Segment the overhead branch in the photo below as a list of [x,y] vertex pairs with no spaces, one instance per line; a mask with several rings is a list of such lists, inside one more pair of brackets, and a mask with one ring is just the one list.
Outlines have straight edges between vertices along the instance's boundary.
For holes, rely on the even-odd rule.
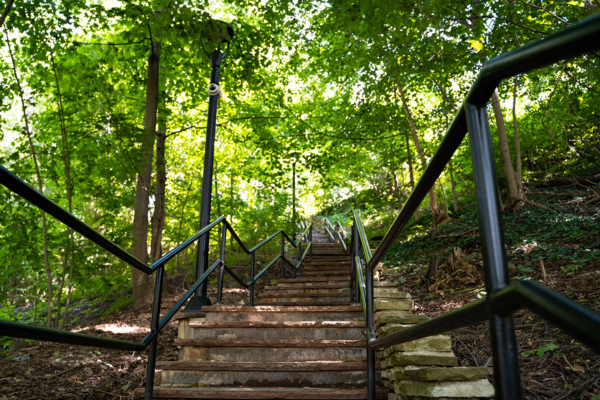
[[0,17],[0,28],[2,27],[5,20],[8,14],[9,13],[14,2],[14,0],[8,0],[8,1],[5,7],[4,11]]

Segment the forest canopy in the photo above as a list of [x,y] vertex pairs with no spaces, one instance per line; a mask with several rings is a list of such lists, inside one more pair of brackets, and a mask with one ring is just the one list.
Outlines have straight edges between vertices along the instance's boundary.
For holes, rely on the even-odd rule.
[[[255,244],[278,229],[296,230],[292,210],[292,167],[297,172],[296,209],[301,219],[326,212],[347,223],[351,209],[360,209],[369,225],[390,226],[437,147],[483,63],[503,53],[564,28],[600,11],[598,0],[572,1],[351,1],[135,1],[31,0],[7,4],[0,45],[0,164],[125,249],[132,250],[143,261],[153,261],[197,232],[211,67],[201,43],[216,19],[226,21],[236,29],[230,51],[221,68],[222,97],[218,110],[213,187],[212,216],[226,215],[244,241]],[[488,106],[499,181],[506,207],[516,211],[528,204],[524,188],[536,185],[559,185],[580,176],[579,184],[599,183],[600,54],[590,53],[501,83]],[[0,318],[64,327],[70,316],[64,312],[75,299],[131,290],[130,268],[2,186],[0,190],[0,256],[4,263],[0,277]],[[474,204],[474,188],[469,143],[465,140],[414,218],[432,214],[433,225]],[[170,274],[193,270],[194,247],[166,267]],[[136,250],[133,245],[136,229],[147,241]],[[14,307],[30,307],[30,314],[14,315]],[[147,221],[135,226],[134,218]]]

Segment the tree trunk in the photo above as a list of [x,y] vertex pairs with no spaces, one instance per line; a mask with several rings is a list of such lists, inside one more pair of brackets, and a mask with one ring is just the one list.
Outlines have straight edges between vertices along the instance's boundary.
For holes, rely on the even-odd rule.
[[459,211],[458,210],[457,198],[456,191],[456,187],[453,172],[453,164],[451,160],[449,164],[450,166],[450,175],[451,181],[452,195],[452,199],[455,212]]
[[[35,150],[32,138],[32,134],[29,127],[26,106],[23,92],[17,72],[16,64],[7,32],[6,37],[14,75],[17,85],[21,102],[24,121],[25,123],[25,132],[27,136],[34,164],[38,186],[38,191],[43,195],[43,183]],[[44,211],[41,211],[42,223],[43,248],[44,262],[47,280],[48,300],[47,327],[50,328],[52,321],[53,292],[52,279],[52,274],[49,263],[47,239],[47,229],[46,216]]]
[[[144,133],[142,138],[142,160],[140,164],[136,188],[134,208],[132,255],[144,263],[148,261],[148,206],[151,183],[152,165],[157,117],[159,76],[159,60],[160,44],[155,42],[148,60],[148,76],[146,96],[146,103],[144,121]],[[131,267],[134,307],[138,309],[147,306],[152,298],[152,278],[143,272]]]
[[166,216],[165,199],[166,176],[165,159],[166,122],[163,117],[160,117],[158,123],[156,149],[156,176],[155,199],[155,205],[152,223],[151,250],[151,257],[153,262],[159,259],[162,255],[162,235]]
[[393,178],[393,182],[395,186],[395,190],[397,194],[398,198],[399,209],[401,210],[403,206],[403,203],[402,196],[398,179],[396,171],[392,171]]
[[[411,134],[424,169],[427,165],[424,153],[417,135],[417,128],[405,98],[403,90],[399,85],[397,90],[399,91],[403,107],[409,123],[411,130]],[[435,196],[433,185],[429,192],[429,200],[432,213],[434,221],[438,218],[439,210]]]
[[521,205],[520,198],[522,198],[516,178],[515,172],[512,165],[506,130],[497,88],[492,95],[492,102],[497,125],[497,132],[499,140],[500,151],[504,175],[507,183],[509,199],[509,206],[515,210],[520,209]]
[[[66,181],[66,189],[69,213],[72,213],[72,185],[70,165],[70,159],[68,139],[66,128],[62,98],[59,81],[52,49],[49,49],[52,66],[57,92],[57,106],[63,149],[62,156],[64,165]],[[57,310],[55,320],[55,325],[58,329],[60,320],[61,308],[61,298],[65,283],[67,269],[69,268],[69,259],[71,259],[70,273],[69,282],[72,283],[72,275],[74,260],[73,235],[71,228],[67,227],[67,245],[65,251],[65,255],[62,274],[56,300],[57,306]],[[68,257],[71,251],[72,257]],[[64,320],[62,326],[66,323]],[[66,318],[67,312],[64,313]]]
[[512,111],[513,117],[513,125],[515,141],[516,172],[516,176],[518,184],[523,196],[525,196],[524,191],[522,188],[522,170],[521,153],[519,136],[518,127],[518,123],[516,115],[517,86],[518,79],[515,75],[514,79],[513,94],[513,107]]
[[[407,151],[408,162],[409,168],[409,174],[410,178],[411,190],[414,191],[415,186],[413,169],[411,152],[410,147],[408,135],[405,135]],[[415,220],[418,221],[420,217],[418,209],[418,207],[414,214]]]

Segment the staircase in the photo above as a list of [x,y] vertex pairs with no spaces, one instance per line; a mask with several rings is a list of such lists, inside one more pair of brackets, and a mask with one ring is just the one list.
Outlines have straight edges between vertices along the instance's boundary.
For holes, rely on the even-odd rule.
[[[154,387],[154,398],[199,399],[366,399],[366,335],[362,306],[350,304],[349,292],[350,270],[350,257],[339,245],[326,243],[325,236],[313,232],[313,258],[305,263],[301,278],[277,280],[275,285],[266,287],[258,296],[260,303],[255,306],[203,306],[203,312],[196,315],[179,314],[179,338],[175,339],[175,344],[181,346],[180,361],[157,362],[156,369],[162,371],[160,386]],[[388,389],[377,389],[377,399],[388,399]],[[138,389],[135,396],[143,396],[144,390]]]

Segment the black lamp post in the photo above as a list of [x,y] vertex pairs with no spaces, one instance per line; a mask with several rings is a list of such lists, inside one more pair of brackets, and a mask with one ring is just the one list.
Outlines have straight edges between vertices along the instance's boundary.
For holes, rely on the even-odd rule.
[[[216,122],[218,103],[222,96],[222,92],[219,86],[220,78],[220,68],[222,62],[229,52],[231,39],[234,35],[234,28],[229,24],[222,21],[212,21],[208,39],[214,48],[209,48],[210,52],[205,47],[204,38],[200,38],[202,46],[210,60],[212,69],[211,82],[208,88],[208,94],[210,95],[208,113],[207,129],[201,199],[200,221],[199,226],[200,230],[207,226],[210,222],[214,151],[214,145],[216,129]],[[198,242],[196,269],[196,281],[206,272],[208,264],[209,242],[209,234],[205,234]],[[201,311],[201,306],[212,304],[207,296],[206,281],[196,291],[195,295],[185,308],[184,312],[194,312]],[[221,47],[226,43],[226,47],[223,52]]]

